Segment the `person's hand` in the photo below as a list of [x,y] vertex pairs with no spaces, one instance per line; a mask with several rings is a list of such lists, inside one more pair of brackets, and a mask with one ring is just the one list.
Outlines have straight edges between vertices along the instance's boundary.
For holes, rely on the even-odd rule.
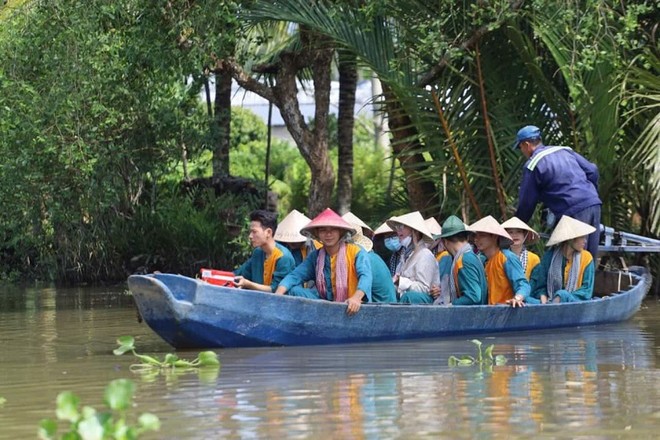
[[540,300],[542,304],[546,304],[548,302],[548,298],[547,295],[542,294],[540,297]]
[[511,305],[513,307],[524,307],[524,298],[522,295],[516,294],[513,298],[506,301],[506,303]]
[[252,287],[252,282],[246,279],[242,276],[236,276],[234,279],[234,283],[237,288],[247,289],[251,289]]
[[395,274],[392,278],[392,280],[394,284],[394,285],[398,285],[399,278],[399,274]]
[[440,295],[441,291],[440,287],[437,285],[432,285],[429,291],[429,294],[435,299]]
[[357,296],[359,295],[353,295],[346,300],[347,306],[348,304],[347,310],[347,314],[349,315],[353,315],[357,313],[360,309],[361,307],[361,299]]

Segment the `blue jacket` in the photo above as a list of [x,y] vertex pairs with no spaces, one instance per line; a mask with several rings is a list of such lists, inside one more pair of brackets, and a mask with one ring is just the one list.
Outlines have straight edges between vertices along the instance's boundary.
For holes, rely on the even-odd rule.
[[563,215],[570,216],[589,207],[602,204],[598,194],[598,170],[596,166],[568,147],[555,147],[540,145],[525,164],[520,188],[518,209],[515,215],[524,222],[530,221],[537,203],[541,202],[559,219]]

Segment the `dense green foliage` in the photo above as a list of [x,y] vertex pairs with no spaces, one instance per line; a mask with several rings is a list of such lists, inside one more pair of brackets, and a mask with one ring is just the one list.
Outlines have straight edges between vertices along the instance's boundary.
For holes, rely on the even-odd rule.
[[[460,212],[468,222],[482,215],[508,216],[516,203],[522,157],[509,147],[518,127],[531,123],[543,128],[546,143],[570,145],[600,166],[604,224],[645,235],[660,234],[660,125],[658,121],[658,51],[654,34],[658,1],[564,0],[421,1],[417,0],[293,0],[234,2],[147,0],[102,1],[38,0],[27,2],[13,1],[0,11],[0,201],[0,276],[15,279],[27,277],[63,281],[119,280],[136,269],[195,273],[201,266],[232,267],[249,251],[243,231],[247,212],[263,203],[262,196],[218,195],[201,185],[191,193],[181,190],[181,181],[211,175],[219,143],[213,115],[198,98],[209,73],[220,69],[219,58],[234,56],[250,71],[250,61],[276,59],[283,48],[296,51],[294,22],[324,36],[336,49],[356,55],[361,68],[376,73],[385,86],[387,110],[407,117],[395,130],[397,164],[414,154],[424,159],[404,175],[398,167],[391,172],[389,153],[374,146],[366,121],[358,122],[354,135],[355,159],[352,211],[374,226],[392,213],[405,211],[421,202],[405,194],[417,180],[431,181],[434,194],[422,194],[428,213],[441,217]],[[309,167],[293,146],[274,140],[271,153],[268,187],[279,194],[281,213],[306,206],[310,179]],[[233,110],[229,173],[263,182],[266,153],[266,127],[252,115]],[[331,138],[329,153],[336,171],[337,149]]]
[[[40,439],[107,439],[128,440],[137,439],[145,433],[151,431],[158,431],[160,427],[160,421],[158,417],[149,413],[144,413],[137,417],[137,423],[133,425],[129,417],[133,401],[133,395],[135,391],[135,385],[132,381],[125,379],[117,379],[109,383],[104,392],[104,401],[109,410],[99,413],[95,408],[88,406],[80,407],[80,397],[69,391],[62,392],[57,396],[56,409],[57,420],[51,419],[45,419],[40,422],[38,433]],[[69,425],[65,428],[65,432],[58,436],[58,421]]]

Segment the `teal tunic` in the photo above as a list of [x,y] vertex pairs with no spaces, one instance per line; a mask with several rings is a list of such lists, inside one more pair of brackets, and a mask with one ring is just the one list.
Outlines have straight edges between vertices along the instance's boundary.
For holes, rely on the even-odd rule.
[[393,283],[388,266],[379,255],[371,251],[368,254],[371,267],[373,280],[371,293],[373,302],[388,303],[396,303],[396,289]]
[[[256,248],[249,259],[233,272],[237,276],[242,276],[248,280],[260,284],[264,284],[264,263],[266,259],[266,253],[260,248]],[[276,248],[282,252],[282,256],[277,259],[270,286],[273,292],[274,292],[281,281],[287,275],[295,268],[295,261],[288,248],[276,242]]]
[[[553,252],[549,249],[543,256],[539,265],[533,270],[530,281],[531,287],[531,295],[526,301],[531,304],[539,304],[541,295],[547,295],[547,278],[550,267]],[[560,297],[561,302],[576,302],[592,299],[595,280],[595,266],[593,260],[585,267],[582,279],[582,285],[573,292],[569,292],[565,289],[561,289],[555,292],[555,295]],[[568,260],[562,256],[562,264],[561,269],[563,274],[565,270]]]
[[296,249],[292,249],[291,252],[291,253],[294,259],[296,266],[302,263],[303,259],[302,252],[300,248]]
[[[316,263],[319,250],[315,250],[307,256],[307,258],[281,281],[279,285],[285,287],[289,296],[297,296],[315,299],[320,299],[317,288],[304,288],[303,283],[310,281],[315,281],[316,275]],[[357,288],[365,293],[366,301],[372,302],[372,285],[373,279],[372,270],[368,254],[364,249],[360,249],[356,255],[355,260],[355,268],[358,279]],[[326,253],[324,268],[324,274],[326,286],[326,299],[332,301],[334,297],[332,287],[330,255]],[[355,292],[348,292],[349,297]]]
[[505,255],[506,259],[504,266],[505,273],[512,287],[514,295],[518,294],[522,295],[525,299],[529,297],[531,293],[531,287],[527,278],[521,262],[518,256],[508,249],[501,249],[501,252]]
[[479,258],[472,252],[467,252],[462,255],[462,266],[458,271],[458,283],[461,296],[455,299],[452,303],[454,305],[485,305],[488,301],[488,296],[487,283],[483,264]]

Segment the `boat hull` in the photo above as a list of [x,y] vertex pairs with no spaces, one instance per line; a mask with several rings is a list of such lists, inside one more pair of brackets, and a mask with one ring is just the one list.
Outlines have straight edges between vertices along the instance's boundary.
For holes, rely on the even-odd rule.
[[650,286],[650,275],[633,274],[633,283],[626,291],[584,302],[560,304],[530,305],[516,309],[506,306],[459,306],[449,307],[421,305],[364,304],[356,315],[347,316],[345,304],[215,286],[196,279],[171,274],[131,275],[128,282],[142,318],[158,335],[175,348],[249,347],[293,345],[320,345],[430,338],[449,336],[582,326],[623,321],[631,317],[638,309]]

